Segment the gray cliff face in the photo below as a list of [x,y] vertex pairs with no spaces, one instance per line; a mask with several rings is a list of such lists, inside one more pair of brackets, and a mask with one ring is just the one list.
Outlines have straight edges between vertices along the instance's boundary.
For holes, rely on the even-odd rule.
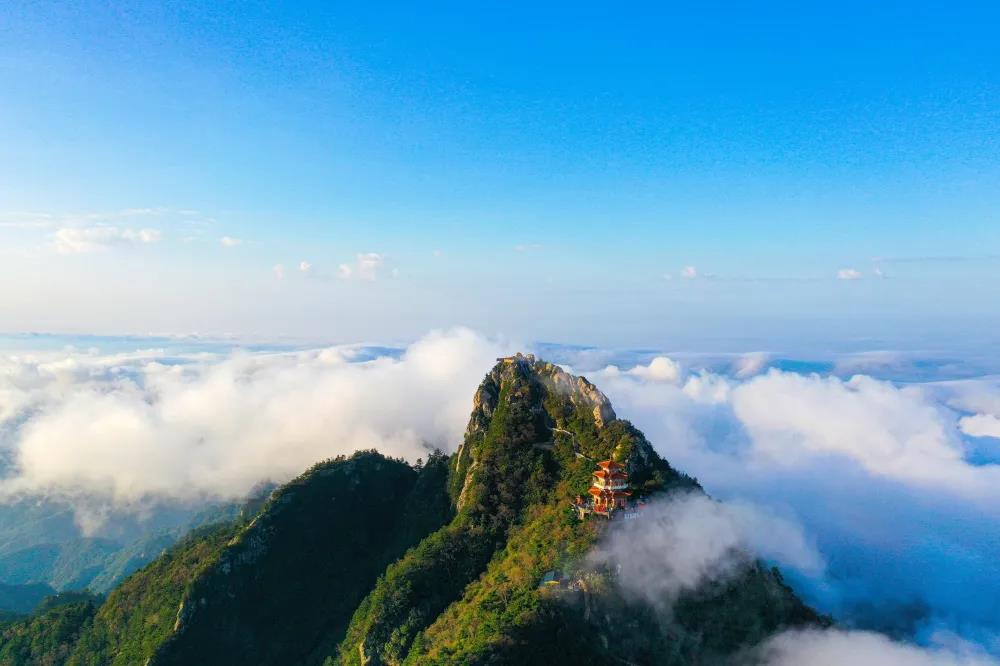
[[609,423],[616,420],[616,415],[608,398],[593,384],[584,377],[572,375],[556,365],[546,362],[536,364],[536,371],[543,379],[549,383],[552,389],[567,396],[575,406],[580,406],[590,411],[598,428],[602,428]]

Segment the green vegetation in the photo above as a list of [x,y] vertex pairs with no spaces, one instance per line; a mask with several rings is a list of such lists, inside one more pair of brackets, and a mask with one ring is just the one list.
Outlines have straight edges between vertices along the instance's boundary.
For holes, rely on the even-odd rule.
[[509,528],[520,515],[523,505],[542,500],[555,480],[556,467],[545,449],[534,446],[548,441],[551,433],[540,405],[545,389],[526,365],[512,364],[498,367],[486,379],[477,394],[478,409],[485,418],[474,412],[468,436],[458,457],[458,469],[466,469],[466,477],[459,482],[453,475],[449,488],[460,509],[452,524],[427,538],[399,562],[391,566],[353,617],[346,639],[339,648],[339,661],[345,664],[399,663],[406,657],[415,638],[483,571],[497,549],[504,545]]
[[489,661],[489,656],[506,655],[506,663],[523,663],[530,655],[511,653],[512,639],[542,621],[546,613],[538,583],[546,571],[559,568],[582,557],[597,536],[597,523],[582,523],[575,519],[562,502],[531,507],[526,513],[524,524],[513,531],[507,544],[492,560],[483,575],[467,587],[462,596],[434,621],[414,644],[406,659],[406,664],[464,664]]
[[34,664],[43,658],[67,666],[146,664],[284,664],[323,660],[310,654],[327,654],[343,637],[349,618],[384,568],[408,548],[452,518],[452,509],[446,493],[448,457],[436,452],[418,469],[372,452],[360,452],[349,458],[340,457],[317,465],[273,494],[254,519],[200,528],[151,563],[128,577],[99,607],[88,596],[88,603],[53,612],[43,609],[33,618],[8,624],[2,644],[8,659],[0,664]]
[[342,637],[349,618],[381,572],[409,546],[451,518],[445,488],[447,459],[434,454],[419,473],[402,461],[388,459],[374,452],[361,452],[348,459],[342,458],[318,465],[274,494],[258,516],[229,543],[211,567],[193,581],[178,614],[178,629],[155,653],[154,664],[286,664],[306,661],[314,651],[334,646]]
[[96,609],[96,602],[89,598],[66,603],[49,605],[39,609],[33,617],[0,628],[0,666],[55,666],[63,664],[79,638],[83,629],[92,618]]
[[201,528],[188,536],[164,555],[131,576],[111,593],[85,628],[67,663],[73,666],[124,665],[144,663],[173,630],[178,607],[191,580],[196,579],[219,555],[236,530],[232,525]]

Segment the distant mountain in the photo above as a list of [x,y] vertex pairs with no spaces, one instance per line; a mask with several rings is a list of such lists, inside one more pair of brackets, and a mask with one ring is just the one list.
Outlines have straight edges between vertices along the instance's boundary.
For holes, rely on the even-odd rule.
[[[826,622],[794,596],[778,572],[748,558],[736,574],[681,595],[668,614],[623,591],[616,568],[587,557],[606,537],[609,521],[579,516],[570,503],[589,488],[596,460],[613,459],[623,466],[635,497],[649,498],[678,491],[700,493],[699,485],[660,458],[640,431],[618,417],[599,389],[551,364],[519,356],[500,360],[478,388],[463,443],[452,457],[435,454],[419,467],[369,451],[321,463],[274,493],[253,518],[195,532],[128,578],[101,604],[58,609],[7,627],[6,632],[51,650],[32,654],[53,664],[361,664],[622,664],[702,664],[732,654],[782,628]],[[42,663],[10,657],[0,642],[0,664]]]
[[120,545],[110,540],[102,539],[79,538],[59,544],[39,544],[0,556],[0,568],[4,573],[4,580],[14,584],[26,584],[39,583],[49,585],[57,589],[81,590],[87,587],[102,570],[106,561],[119,551]]
[[15,614],[28,614],[34,611],[45,598],[53,595],[57,592],[47,584],[36,584],[14,585],[0,584],[0,610]]
[[[160,510],[144,521],[123,520],[105,530],[101,536],[82,537],[71,509],[61,504],[43,501],[24,501],[0,507],[0,584],[19,585],[43,584],[64,592],[85,590],[104,595],[131,573],[160,555],[183,536],[199,526],[221,522],[230,522],[246,511],[255,511],[262,500],[254,499],[246,503],[220,503],[194,510],[190,509]],[[7,609],[0,598],[0,610]]]

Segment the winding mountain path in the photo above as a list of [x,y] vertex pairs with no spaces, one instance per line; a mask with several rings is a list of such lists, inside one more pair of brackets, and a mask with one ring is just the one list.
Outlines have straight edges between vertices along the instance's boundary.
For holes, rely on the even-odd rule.
[[593,459],[581,453],[579,449],[579,445],[575,436],[575,434],[570,431],[559,428],[551,427],[550,430],[555,433],[565,434],[570,436],[573,444],[574,453],[576,457],[592,461]]

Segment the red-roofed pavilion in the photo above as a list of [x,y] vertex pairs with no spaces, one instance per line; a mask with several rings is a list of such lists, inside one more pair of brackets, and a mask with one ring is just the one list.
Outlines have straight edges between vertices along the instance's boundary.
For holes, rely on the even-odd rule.
[[607,514],[617,509],[625,509],[627,498],[632,494],[628,489],[628,476],[622,465],[612,460],[606,460],[598,463],[599,469],[593,472],[593,482],[588,492],[593,498],[594,511],[598,513]]

